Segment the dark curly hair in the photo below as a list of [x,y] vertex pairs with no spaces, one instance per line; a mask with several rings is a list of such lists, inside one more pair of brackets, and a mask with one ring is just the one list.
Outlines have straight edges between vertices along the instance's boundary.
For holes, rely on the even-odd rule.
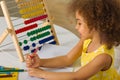
[[109,49],[113,47],[111,46],[118,46],[120,43],[120,35],[119,37],[120,33],[120,5],[119,0],[70,0],[72,1],[69,7],[69,11],[72,13],[75,13],[77,11],[83,16],[86,21],[87,24],[89,29],[92,30],[93,28],[99,32],[99,35],[101,39],[101,43],[105,43]]

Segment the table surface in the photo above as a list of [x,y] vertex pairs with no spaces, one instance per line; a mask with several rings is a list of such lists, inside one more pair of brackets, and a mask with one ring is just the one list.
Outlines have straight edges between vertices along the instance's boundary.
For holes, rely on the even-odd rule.
[[[60,45],[45,44],[42,48],[38,54],[41,58],[48,58],[57,56],[64,55],[69,51],[70,51],[70,49],[74,47],[74,46],[79,40],[80,39],[71,32],[63,28],[56,25],[54,25],[57,36],[60,43]],[[5,40],[0,46],[0,66],[16,67],[19,68],[23,69],[27,69],[25,64],[24,62],[20,62],[15,49],[13,45],[14,44],[4,46],[3,48],[3,45],[7,42],[8,42],[12,40],[10,36],[8,36]],[[19,79],[17,80],[41,80],[43,79],[39,79],[34,77],[30,77],[27,72],[23,72],[19,73]],[[2,34],[5,28],[6,30],[7,26],[5,21],[2,16],[1,18],[0,16],[0,34]],[[49,69],[46,68],[46,70],[51,71],[59,72],[63,71],[67,72],[65,71],[72,71],[72,67],[66,67],[68,68],[56,69],[51,69],[47,68]],[[67,40],[66,38],[67,36]]]

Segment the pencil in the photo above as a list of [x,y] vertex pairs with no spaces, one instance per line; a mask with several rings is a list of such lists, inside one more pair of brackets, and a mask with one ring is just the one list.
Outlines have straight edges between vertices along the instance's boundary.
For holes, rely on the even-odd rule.
[[11,74],[11,72],[0,72],[0,76],[2,74]]
[[0,78],[3,78],[12,77],[12,75],[0,75]]
[[14,68],[6,67],[2,66],[0,66],[0,70],[9,69],[16,69]]
[[18,69],[14,70],[0,70],[0,72],[26,72],[28,70],[21,69]]

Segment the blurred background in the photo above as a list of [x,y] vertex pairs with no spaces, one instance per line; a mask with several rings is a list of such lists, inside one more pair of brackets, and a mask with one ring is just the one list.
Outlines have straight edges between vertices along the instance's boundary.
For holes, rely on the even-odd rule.
[[[79,35],[77,31],[75,29],[75,20],[74,16],[70,15],[68,12],[68,6],[71,0],[46,0],[47,3],[46,4],[49,12],[53,21],[53,23],[62,27],[69,30],[73,33],[79,37]],[[1,7],[0,9],[0,16],[4,16],[3,15],[1,11]],[[8,6],[12,6],[15,4],[10,4],[12,5],[8,5]],[[13,9],[11,12],[17,11]],[[15,15],[12,17],[16,17],[19,15]],[[7,0],[5,1],[10,1],[8,0]],[[3,0],[0,0],[1,1]]]

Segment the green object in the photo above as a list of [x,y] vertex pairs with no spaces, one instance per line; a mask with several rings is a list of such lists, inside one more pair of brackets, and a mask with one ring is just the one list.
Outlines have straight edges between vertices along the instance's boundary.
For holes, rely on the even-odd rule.
[[10,69],[12,70],[0,70],[0,72],[24,72],[28,70],[20,69],[14,69],[16,70]]
[[37,34],[43,31],[50,29],[51,27],[52,26],[48,25],[47,26],[40,28],[37,29],[29,32],[27,32],[27,36],[29,37],[33,35]]
[[27,32],[27,33],[28,38],[31,34],[30,32]]
[[40,34],[36,36],[30,38],[30,41],[35,41],[36,40],[44,37],[50,35],[50,32],[48,30],[47,32]]
[[22,44],[23,43],[19,42],[19,46],[22,46]]
[[24,44],[27,44],[29,42],[26,40],[24,40]]

